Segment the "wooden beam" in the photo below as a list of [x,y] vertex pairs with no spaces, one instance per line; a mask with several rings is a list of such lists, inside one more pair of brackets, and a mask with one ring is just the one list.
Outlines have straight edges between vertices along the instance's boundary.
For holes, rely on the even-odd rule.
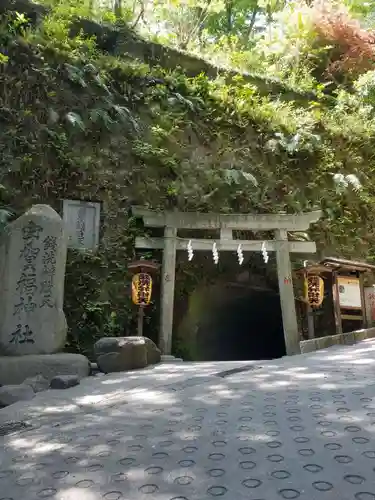
[[220,239],[223,240],[233,240],[233,233],[232,229],[221,229],[220,232]]
[[341,319],[344,320],[354,320],[363,321],[363,316],[361,315],[356,316],[358,315],[341,314]]
[[166,227],[164,233],[165,243],[163,255],[162,274],[161,285],[161,306],[160,321],[159,346],[163,354],[171,355],[172,343],[173,324],[174,304],[175,276],[176,262],[176,238],[177,230],[174,228],[170,228]]
[[[216,242],[218,251],[236,251],[240,243],[243,251],[253,251],[260,252],[262,247],[263,242],[259,240],[229,240],[191,239],[177,238],[176,245],[176,250],[187,250],[187,245],[191,240],[194,251],[208,251],[212,250],[213,243]],[[315,242],[286,241],[288,251],[294,253],[316,253],[316,246]],[[137,237],[135,243],[135,247],[141,249],[164,249],[164,238],[155,238]],[[267,251],[270,252],[276,251],[277,243],[273,240],[265,242]]]
[[303,213],[295,215],[283,214],[228,214],[181,212],[158,212],[142,207],[134,206],[131,211],[135,217],[143,218],[144,226],[153,227],[173,227],[179,229],[222,229],[245,230],[265,230],[282,229],[292,231],[304,231],[308,229],[312,223],[317,222],[322,216],[322,211],[315,211]]
[[341,308],[340,309],[339,294],[337,277],[337,273],[335,270],[332,274],[332,290],[333,308],[336,330],[336,334],[341,334],[343,333],[342,329]]
[[362,273],[358,273],[359,275],[360,288],[361,298],[361,302],[363,318],[362,319],[362,327],[365,328],[369,328],[366,315],[365,295],[364,290],[364,277]]
[[314,312],[310,305],[308,303],[307,305],[307,313],[308,333],[308,338],[311,339],[315,338],[315,329]]
[[276,230],[275,233],[277,247],[276,252],[278,280],[279,284],[280,298],[286,351],[287,355],[300,354],[300,336],[299,332],[295,305],[295,301],[292,277],[292,273],[289,249],[289,243],[287,239],[287,232],[284,230]]

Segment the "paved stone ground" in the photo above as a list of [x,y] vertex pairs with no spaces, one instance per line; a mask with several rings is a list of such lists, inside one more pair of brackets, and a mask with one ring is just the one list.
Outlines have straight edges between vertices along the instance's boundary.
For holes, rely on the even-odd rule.
[[[254,369],[219,378],[215,373],[247,364],[234,363],[166,365],[129,375],[107,376],[84,381],[81,387],[59,393],[52,391],[36,397],[32,404],[15,405],[17,415],[30,415],[31,428],[1,438],[0,500],[34,500],[46,498],[58,500],[208,500],[218,497],[228,500],[280,500],[284,499],[375,500],[375,341],[367,341],[353,347],[333,348],[316,353],[270,362],[251,362]],[[0,411],[4,418],[16,414],[8,409]]]

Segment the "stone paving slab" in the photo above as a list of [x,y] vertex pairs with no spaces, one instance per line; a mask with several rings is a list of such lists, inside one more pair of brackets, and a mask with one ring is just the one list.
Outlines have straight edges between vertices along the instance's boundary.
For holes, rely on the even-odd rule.
[[[171,384],[156,384],[148,391],[138,392],[142,397],[129,398],[129,391],[124,390],[123,400],[94,412],[82,409],[80,414],[66,413],[51,421],[43,421],[37,426],[0,438],[3,445],[0,452],[0,500],[35,500],[46,498],[57,500],[209,500],[217,497],[226,500],[280,500],[284,499],[375,500],[375,342],[367,341],[352,347],[343,347],[271,362],[257,363],[264,368],[220,378],[213,374],[229,369],[228,364],[186,364],[174,381],[180,383],[177,390],[171,390]],[[70,394],[72,405],[76,392],[72,389],[65,392],[65,399]],[[138,381],[147,379],[150,375],[138,374]]]
[[[95,412],[108,408],[125,401],[134,402],[142,399],[142,394],[151,390],[156,391],[159,387],[164,391],[181,389],[187,384],[195,384],[198,377],[210,377],[220,369],[217,364],[208,362],[204,363],[183,363],[179,362],[173,363],[169,362],[140,370],[89,377],[81,381],[80,385],[68,390],[50,390],[37,394],[32,401],[22,401],[4,409],[0,409],[0,425],[13,420],[30,420],[47,421],[61,418],[61,414],[83,414]],[[219,365],[226,370],[242,366],[244,362],[224,362]]]

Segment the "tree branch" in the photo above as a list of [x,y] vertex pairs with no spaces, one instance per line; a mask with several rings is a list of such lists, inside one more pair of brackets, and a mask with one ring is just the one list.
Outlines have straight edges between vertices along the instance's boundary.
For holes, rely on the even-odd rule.
[[140,1],[141,9],[139,13],[139,14],[134,22],[131,26],[132,31],[134,29],[135,29],[141,19],[143,19],[144,14],[145,10],[144,2],[141,0]]

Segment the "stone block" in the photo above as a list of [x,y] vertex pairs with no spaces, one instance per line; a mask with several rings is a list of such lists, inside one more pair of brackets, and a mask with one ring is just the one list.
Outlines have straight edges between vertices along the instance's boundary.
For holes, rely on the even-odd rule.
[[312,339],[308,340],[302,341],[301,340],[300,345],[301,354],[305,354],[316,351],[317,347],[316,346],[316,339]]
[[375,336],[375,328],[371,327],[373,328],[370,328],[366,329],[366,338],[369,339],[374,338]]
[[97,358],[97,362],[100,369],[105,372],[112,371],[120,371],[139,368],[143,368],[148,365],[160,362],[161,356],[160,351],[154,343],[146,337],[132,336],[128,337],[105,337],[96,342],[94,349]]
[[60,354],[17,356],[10,356],[0,357],[0,384],[6,385],[11,384],[21,384],[26,378],[33,377],[40,375],[49,380],[58,375],[77,375],[80,379],[89,375],[90,371],[90,364],[88,359],[84,356],[79,354],[59,353]]
[[33,377],[30,377],[24,380],[23,385],[28,385],[33,388],[34,393],[42,392],[43,391],[48,389],[49,387],[49,380],[39,374]]
[[53,389],[67,389],[75,386],[79,384],[80,382],[79,377],[76,375],[59,375],[54,377],[53,377],[50,383],[50,388]]
[[154,342],[150,339],[146,337],[131,336],[129,337],[124,337],[128,339],[132,339],[136,340],[140,338],[144,340],[146,344],[147,356],[147,363],[148,365],[152,365],[160,363],[161,359],[161,352]]
[[67,244],[63,221],[53,209],[46,205],[35,205],[27,212],[9,225],[0,239],[0,354],[12,356],[55,353],[65,346],[67,327],[63,307],[64,283]]
[[103,338],[96,342],[94,349],[97,359],[98,368],[105,373],[124,371],[135,369],[145,368],[147,365],[148,356],[147,355],[147,346],[144,337],[120,337],[116,338],[112,337],[110,338]]
[[346,345],[351,345],[355,344],[356,340],[355,337],[354,332],[343,333],[343,343]]
[[343,334],[335,334],[337,335],[327,336],[326,339],[330,339],[330,345],[326,347],[337,345],[343,345],[344,343],[344,339]]
[[19,385],[5,385],[0,388],[0,408],[8,406],[19,401],[31,400],[35,394],[31,386],[23,384]]
[[176,358],[175,356],[171,355],[161,355],[161,363],[170,363],[183,362],[183,359],[181,358]]
[[357,342],[365,340],[367,337],[367,335],[366,330],[359,330],[354,332],[355,338]]

